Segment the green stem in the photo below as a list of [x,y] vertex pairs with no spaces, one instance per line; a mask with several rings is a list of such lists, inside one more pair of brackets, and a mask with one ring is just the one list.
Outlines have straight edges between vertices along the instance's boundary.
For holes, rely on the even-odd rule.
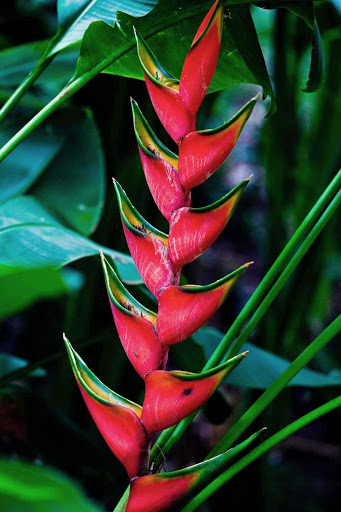
[[258,324],[289,278],[323,229],[340,205],[341,201],[341,189],[335,197],[304,241],[289,263],[267,295],[257,310],[241,333],[234,344],[231,349],[225,357],[226,360],[237,354],[252,332]]
[[287,385],[327,344],[330,341],[341,331],[341,314],[315,339],[269,387],[244,414],[233,426],[214,448],[208,456],[212,457],[221,453],[228,449],[235,441],[267,407]]
[[128,486],[115,508],[113,512],[125,512],[128,499],[129,495],[130,487]]
[[323,405],[317,408],[288,425],[255,448],[218,477],[201,491],[188,505],[183,508],[181,512],[193,512],[205,501],[235,475],[254,461],[279,443],[305,426],[324,415],[341,406],[341,395]]
[[[341,184],[341,169],[320,197],[303,221],[254,292],[229,330],[223,338],[219,345],[206,364],[203,370],[208,370],[219,364],[230,347],[235,337],[243,326],[251,314],[261,303],[272,283],[280,273],[283,268],[288,262],[291,255],[301,242],[307,231],[313,226],[321,212],[337,192]],[[339,192],[322,216],[308,236],[309,242],[304,242],[294,257],[296,263],[293,265],[289,262],[289,271],[285,270],[271,291],[270,301],[268,303],[267,296],[264,302],[251,320],[253,329],[284,284],[285,275],[288,278],[294,269],[338,206],[340,201]],[[162,449],[164,456],[168,453],[174,444],[178,441],[193,419],[195,415],[195,413],[181,422],[177,425],[166,430],[159,436],[157,443]],[[243,330],[241,334],[233,348],[234,353],[240,346],[240,340],[244,341]],[[159,453],[159,449],[154,446],[151,451],[151,460],[155,459]],[[281,278],[285,274],[284,279]]]
[[27,76],[10,97],[2,107],[0,111],[0,123],[6,118],[15,106],[26,92],[31,86],[39,77],[49,64],[50,64],[54,57],[54,55],[41,59],[34,68]]

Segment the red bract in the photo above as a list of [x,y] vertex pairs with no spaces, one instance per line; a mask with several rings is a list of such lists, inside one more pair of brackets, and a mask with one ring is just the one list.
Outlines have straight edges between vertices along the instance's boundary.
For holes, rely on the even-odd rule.
[[124,466],[130,479],[138,475],[146,473],[148,464],[149,446],[147,433],[140,419],[142,408],[136,404],[125,399],[108,388],[91,372],[73,348],[64,335],[65,343],[76,380],[84,400],[92,417],[106,442],[111,450]]
[[118,334],[124,349],[131,363],[140,376],[144,378],[145,374],[151,370],[164,369],[167,361],[168,350],[163,347],[160,342],[156,330],[156,314],[146,308],[136,301],[123,285],[116,274],[114,270],[101,253],[104,274],[111,308]]
[[221,165],[232,150],[246,122],[250,115],[257,100],[258,96],[249,101],[232,119],[223,125],[215,129],[191,132],[187,134],[182,140],[179,149],[179,154],[178,173],[183,189],[187,192],[207,180]]
[[195,130],[196,114],[211,82],[217,63],[221,40],[223,16],[223,4],[222,0],[217,0],[201,24],[188,53],[185,61],[180,81],[176,79],[161,66],[140,35],[136,31],[138,54],[141,62],[148,91],[155,110],[161,122],[171,137],[177,144],[183,136]]
[[249,179],[242,182],[230,192],[216,202],[206,207],[196,208],[183,207],[173,212],[170,219],[170,226],[168,248],[170,258],[173,263],[176,272],[184,265],[191,262],[210,247],[222,232],[233,213],[249,181]]
[[138,144],[142,164],[148,185],[154,200],[162,214],[169,220],[173,211],[185,206],[190,206],[190,193],[185,193],[180,181],[177,170],[178,166],[178,157],[164,146],[151,129],[139,108],[136,102],[132,100],[132,107],[134,124],[134,128]]
[[146,375],[145,382],[146,390],[141,419],[145,427],[149,434],[163,430],[177,423],[194,412],[205,403],[219,385],[226,377],[241,361],[247,353],[243,353],[228,361],[215,369],[199,374],[177,371],[153,371]]
[[158,302],[159,306],[156,324],[157,331],[161,342],[166,345],[170,345],[178,343],[184,340],[204,325],[217,310],[225,299],[232,288],[237,281],[246,270],[249,264],[245,264],[234,272],[214,283],[204,286],[187,285],[183,286],[169,286],[160,292]]
[[199,492],[212,479],[227,468],[230,461],[239,454],[253,442],[264,429],[261,429],[239,444],[221,455],[185,469],[168,473],[143,476],[132,480],[126,512],[163,512],[178,511],[192,497],[194,493]]

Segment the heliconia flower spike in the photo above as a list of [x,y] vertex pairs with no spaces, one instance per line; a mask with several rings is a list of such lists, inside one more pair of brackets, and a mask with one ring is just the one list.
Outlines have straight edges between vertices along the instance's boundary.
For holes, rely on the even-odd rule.
[[165,345],[171,345],[181,342],[202,327],[217,310],[225,299],[232,288],[239,278],[243,275],[247,268],[252,263],[247,263],[227,276],[209,285],[203,286],[190,285],[178,286],[170,286],[162,290],[158,298],[158,311],[156,327],[161,343]]
[[221,455],[185,469],[167,473],[161,473],[152,475],[148,475],[133,479],[130,485],[130,492],[128,501],[125,512],[178,512],[188,501],[211,481],[220,474],[227,469],[228,465],[232,459],[238,455],[252,443],[265,429],[262,429],[252,435],[247,439]]
[[143,378],[147,372],[154,370],[165,369],[167,361],[168,350],[163,347],[160,342],[156,330],[156,314],[143,306],[137,301],[132,296],[122,284],[114,270],[101,252],[101,258],[110,305],[119,337],[129,360],[139,375]]
[[208,206],[200,208],[192,208],[184,207],[173,212],[170,221],[170,226],[168,246],[169,255],[174,265],[174,270],[176,271],[186,264],[192,261],[209,248],[222,232],[233,213],[237,204],[241,197],[250,179],[248,178],[219,200]]
[[130,253],[141,276],[148,289],[157,297],[160,289],[178,283],[179,277],[174,277],[173,266],[168,253],[168,239],[167,235],[158,230],[148,223],[138,212],[129,200],[122,187],[114,180],[115,187],[124,230]]
[[245,124],[251,113],[259,95],[252,99],[232,118],[226,123],[218,128],[191,132],[182,139],[179,149],[179,155],[178,172],[181,183],[186,193],[209,178],[221,165],[232,150]]
[[223,26],[224,6],[223,0],[217,0],[207,14],[200,26],[195,36],[190,49],[186,57],[180,79],[179,88],[179,93],[182,99],[193,116],[195,116],[207,92],[215,71],[219,54]]
[[116,394],[108,388],[91,372],[64,335],[64,339],[73,371],[78,385],[84,400],[90,413],[103,437],[111,450],[124,466],[128,473],[130,479],[147,472],[149,449],[147,433],[140,419],[142,411],[140,406]]
[[195,126],[196,118],[192,116],[181,97],[179,93],[179,82],[161,66],[141,36],[135,31],[138,55],[143,68],[144,76],[148,92],[155,110],[161,122],[166,130],[176,143],[187,133],[195,130]]
[[200,408],[209,398],[225,378],[242,360],[245,356],[247,352],[233,358],[221,365],[209,371],[198,374],[179,371],[153,371],[147,374],[145,378],[145,397],[142,412],[141,419],[149,435],[151,435],[174,425]]
[[173,211],[185,206],[190,206],[190,193],[185,193],[182,186],[177,172],[178,164],[178,157],[164,146],[151,129],[136,102],[131,100],[133,114],[134,128],[139,148],[140,155],[146,179],[153,198],[161,213],[162,213],[168,221]]

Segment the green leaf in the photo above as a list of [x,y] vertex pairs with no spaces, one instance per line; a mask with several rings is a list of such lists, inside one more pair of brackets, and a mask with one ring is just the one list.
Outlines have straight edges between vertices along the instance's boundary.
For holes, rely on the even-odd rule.
[[47,268],[36,269],[16,272],[8,275],[0,276],[0,287],[1,291],[0,302],[0,320],[9,316],[17,313],[29,307],[39,300],[56,298],[63,295],[70,294],[80,289],[84,281],[83,275],[73,269],[65,269],[59,270]]
[[[2,164],[0,168],[0,203],[16,195],[26,192],[33,183],[40,176],[39,180],[30,192],[55,212],[59,214],[70,227],[85,235],[89,235],[95,228],[100,219],[104,203],[105,189],[105,164],[100,137],[92,114],[89,110],[79,111],[68,109],[55,117],[53,122],[46,126],[41,126],[28,138]],[[0,135],[0,140],[9,137],[9,133],[17,129],[11,126],[11,130],[1,130]]]
[[[117,13],[119,26],[112,27],[101,21],[91,24],[84,35],[75,77],[79,78],[110,57],[112,63],[103,72],[114,74],[135,78],[143,79],[142,70],[137,57],[133,27],[134,25],[147,41],[152,50],[171,74],[180,76],[182,65],[198,27],[212,2],[207,1],[196,4],[189,0],[160,0],[154,10],[144,17],[137,19],[123,13]],[[210,89],[210,93],[244,83],[251,83],[263,86],[264,96],[270,95],[274,99],[270,81],[248,6],[230,6],[224,25],[222,45],[216,72]],[[271,113],[275,112],[275,105],[273,101]]]
[[319,28],[315,17],[314,19],[314,24],[312,40],[312,48],[310,68],[308,81],[303,91],[311,93],[317,91],[320,87],[324,80],[325,76],[325,67],[324,54],[323,50],[321,37]]
[[156,0],[75,0],[71,2],[68,0],[58,0],[57,8],[58,14],[58,21],[60,25],[60,30],[55,39],[52,43],[49,55],[59,52],[68,46],[82,39],[84,33],[90,23],[98,20],[102,20],[113,25],[116,23],[116,13],[118,9],[133,16],[144,16],[155,6]]
[[[266,350],[260,348],[251,343],[245,343],[242,350],[249,350],[249,354],[228,378],[228,383],[233,385],[256,389],[267,389],[273,381],[281,375],[286,368],[290,365],[290,361],[280,357]],[[337,370],[332,370],[329,374],[325,374],[305,368],[287,385],[292,386],[318,387],[340,385],[341,383],[341,371]],[[218,330],[211,328],[202,328],[191,337],[202,347],[206,359],[208,359],[220,342],[224,335]]]
[[[37,41],[4,49],[0,51],[0,67],[1,71],[0,78],[0,91],[14,90],[26,77],[37,64],[49,43],[48,41]],[[57,94],[73,74],[79,53],[79,47],[74,47],[66,49],[58,55],[37,80],[32,90],[33,95],[37,97],[43,97],[46,101],[47,95],[52,96]]]
[[104,247],[63,226],[54,214],[47,209],[35,197],[25,196],[20,196],[4,203],[0,208],[0,276],[26,269],[38,269],[42,267],[48,267],[57,268],[71,262],[87,256],[98,255],[100,249],[108,256],[115,260],[115,264],[122,280],[134,284],[138,284],[142,282],[131,257],[125,254]]
[[[13,355],[6,353],[0,353],[0,376],[1,378],[10,373],[26,366],[27,365],[27,361]],[[38,368],[29,373],[28,376],[35,377],[42,377],[46,375],[45,370]]]
[[94,231],[101,217],[105,198],[105,161],[100,136],[91,111],[86,110],[82,112],[68,111],[63,121],[63,130],[66,136],[63,146],[33,189],[32,194],[54,211],[58,213],[62,219],[74,229],[87,236]]
[[63,512],[99,512],[100,509],[88,500],[81,489],[74,483],[65,476],[51,468],[40,466],[36,466],[22,462],[1,460],[0,463],[0,499],[3,510],[14,512],[18,511],[33,512],[53,512],[57,510],[63,510]]
[[[0,204],[14,196],[20,194],[25,193],[37,178],[47,167],[61,149],[65,140],[65,134],[50,126],[48,130],[46,127],[40,127],[27,139],[18,147],[16,152],[12,153],[0,166]],[[11,123],[11,125],[6,127],[1,126],[0,137],[0,142],[1,146],[15,134],[19,128],[19,123]]]

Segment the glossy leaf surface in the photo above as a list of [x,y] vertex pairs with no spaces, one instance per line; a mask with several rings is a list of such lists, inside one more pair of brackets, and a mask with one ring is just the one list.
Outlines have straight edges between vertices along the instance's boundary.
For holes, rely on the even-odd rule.
[[145,381],[146,389],[142,412],[141,419],[149,434],[150,435],[170,427],[177,423],[194,412],[204,404],[223,380],[244,357],[247,354],[242,354],[222,365],[210,371],[199,374],[192,374],[187,372],[175,371],[154,371],[146,375]]
[[81,258],[96,255],[102,249],[105,254],[113,258],[117,264],[118,271],[122,279],[134,283],[141,283],[141,279],[130,256],[104,247],[63,226],[54,214],[46,208],[35,198],[28,196],[21,196],[12,199],[0,206],[0,275],[7,275],[20,270],[47,267],[56,268]]

